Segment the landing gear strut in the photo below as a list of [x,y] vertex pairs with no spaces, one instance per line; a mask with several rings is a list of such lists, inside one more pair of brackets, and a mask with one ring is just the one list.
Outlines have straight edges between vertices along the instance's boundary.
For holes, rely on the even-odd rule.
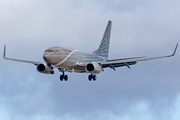
[[63,81],[63,78],[66,82],[68,80],[68,76],[66,75],[64,75],[64,69],[62,72],[62,75],[60,75],[60,81]]
[[51,69],[50,72],[50,74],[54,74],[55,73],[53,69]]
[[49,67],[50,67],[50,74],[54,74],[55,73],[53,69],[54,69],[53,65],[49,64],[46,65]]
[[93,79],[95,82],[97,78],[97,76],[92,74],[88,76],[89,81],[91,81]]

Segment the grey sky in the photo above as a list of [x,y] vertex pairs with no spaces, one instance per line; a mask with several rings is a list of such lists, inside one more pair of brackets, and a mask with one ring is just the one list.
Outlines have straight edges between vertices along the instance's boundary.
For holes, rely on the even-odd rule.
[[[119,68],[115,72],[111,69],[105,69],[105,72],[100,73],[96,82],[89,82],[87,79],[88,74],[66,73],[70,76],[68,82],[60,82],[59,77],[60,73],[56,70],[54,75],[47,75],[41,74],[36,71],[36,66],[29,64],[6,61],[1,57],[0,82],[0,119],[5,120],[62,120],[121,120],[179,120],[180,104],[180,90],[179,86],[180,58],[178,49],[175,57],[138,63],[129,70],[127,67]],[[113,24],[110,44],[109,59],[139,56],[145,56],[149,57],[163,55],[172,54],[175,46],[179,41],[180,37],[180,18],[179,14],[180,8],[180,1],[176,0],[171,1],[167,0],[153,0],[149,1],[137,0],[114,0],[110,1],[96,0],[89,0],[85,1],[79,0],[75,1],[69,0],[25,0],[0,0],[0,35],[1,47],[0,52],[3,53],[3,45],[7,44],[7,56],[12,57],[31,60],[43,61],[42,56],[45,49],[51,46],[64,46],[88,52],[94,51],[98,46],[100,42],[108,20],[112,20]]]

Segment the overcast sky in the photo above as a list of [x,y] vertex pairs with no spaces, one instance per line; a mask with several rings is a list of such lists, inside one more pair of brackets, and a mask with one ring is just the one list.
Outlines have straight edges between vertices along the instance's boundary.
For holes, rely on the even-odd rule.
[[[54,75],[47,75],[38,73],[35,66],[31,64],[21,63],[4,60],[1,56],[0,83],[0,119],[3,120],[93,120],[180,120],[180,49],[178,49],[175,57],[143,62],[139,62],[129,70],[127,67],[117,68],[116,72],[111,69],[106,69],[98,75],[96,82],[89,82],[87,78],[88,74],[67,73],[69,77],[68,82],[61,82],[58,77],[62,74],[56,70]],[[98,0],[20,0],[0,0],[0,40],[1,44],[0,48],[0,52],[3,53],[3,46],[7,44],[7,56],[10,57],[44,62],[42,56],[45,49],[52,46],[63,46],[88,52],[92,52],[98,47],[107,24],[108,20],[112,20],[112,30],[109,55],[109,59],[114,59],[128,57],[144,56],[151,57],[172,54],[175,47],[176,43],[180,42],[180,17],[179,13],[180,9],[180,0],[135,0],[112,0],[110,1]]]

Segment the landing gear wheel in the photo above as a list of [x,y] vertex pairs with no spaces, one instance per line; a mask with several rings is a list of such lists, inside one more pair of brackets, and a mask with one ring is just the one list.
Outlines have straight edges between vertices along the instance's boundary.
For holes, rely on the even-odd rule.
[[90,82],[92,79],[92,75],[89,75],[88,78]]
[[68,76],[66,74],[64,77],[65,82],[66,81],[68,80]]
[[60,75],[60,81],[63,81],[64,76],[62,75]]
[[96,81],[97,78],[96,75],[94,75],[92,76],[94,81]]
[[91,81],[93,79],[95,82],[97,78],[96,75],[91,74],[91,75],[88,76],[89,81]]
[[54,74],[54,73],[53,69],[51,72],[50,70],[50,74]]
[[66,69],[59,69],[62,73],[62,75],[60,75],[60,81],[63,81],[63,78],[66,82],[68,80],[68,76],[64,74],[65,70]]

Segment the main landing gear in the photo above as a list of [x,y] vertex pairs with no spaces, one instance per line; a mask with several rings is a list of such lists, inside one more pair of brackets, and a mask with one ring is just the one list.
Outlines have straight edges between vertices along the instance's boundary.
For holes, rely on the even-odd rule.
[[97,78],[97,76],[92,74],[88,76],[89,81],[91,81],[93,79],[95,82]]
[[63,78],[66,82],[68,80],[68,76],[66,75],[64,75],[64,71],[62,71],[62,75],[60,75],[60,81],[63,81]]
[[[62,72],[62,75],[60,75],[60,81],[64,81],[63,80],[67,81],[68,80],[68,76],[66,74],[65,76],[65,71],[67,70],[59,68],[59,71]],[[97,77],[95,74],[90,74],[88,77],[89,82],[90,81],[92,80],[96,81]]]

